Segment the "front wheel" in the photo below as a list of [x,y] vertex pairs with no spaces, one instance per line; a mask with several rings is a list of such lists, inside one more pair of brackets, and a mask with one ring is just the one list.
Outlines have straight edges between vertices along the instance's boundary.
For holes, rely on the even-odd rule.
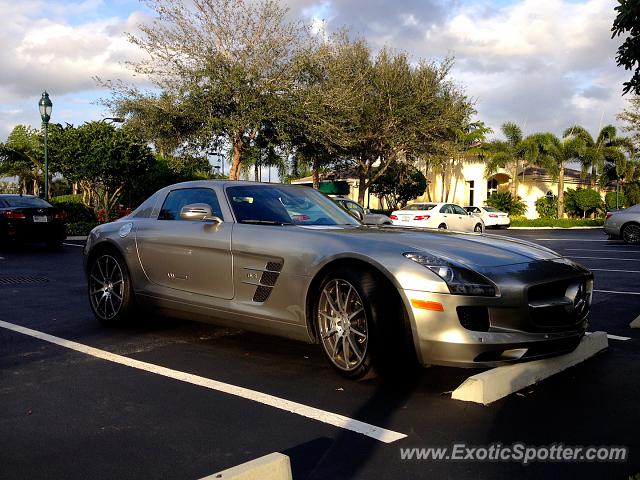
[[133,309],[133,295],[129,271],[123,257],[115,252],[107,251],[97,255],[92,259],[88,269],[89,275],[88,281],[90,305],[95,316],[100,322],[107,324],[115,324],[120,323],[127,319]]
[[477,223],[474,227],[474,232],[477,233],[481,233],[483,232],[482,225],[483,224]]
[[640,225],[636,224],[628,224],[623,227],[621,234],[623,241],[628,244],[640,244]]
[[376,346],[375,320],[379,313],[376,298],[376,285],[374,277],[366,272],[353,272],[344,268],[327,275],[320,285],[314,311],[318,335],[325,354],[332,366],[342,375],[349,378],[360,378],[366,375],[372,367],[372,352]]

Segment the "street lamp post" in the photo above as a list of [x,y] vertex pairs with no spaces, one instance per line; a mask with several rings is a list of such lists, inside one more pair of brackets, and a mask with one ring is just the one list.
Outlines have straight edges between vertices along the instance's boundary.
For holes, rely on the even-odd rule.
[[48,124],[51,117],[52,107],[52,103],[47,92],[45,90],[38,104],[44,130],[44,196],[45,200],[48,200],[49,181],[48,176],[48,153],[47,149],[48,133]]

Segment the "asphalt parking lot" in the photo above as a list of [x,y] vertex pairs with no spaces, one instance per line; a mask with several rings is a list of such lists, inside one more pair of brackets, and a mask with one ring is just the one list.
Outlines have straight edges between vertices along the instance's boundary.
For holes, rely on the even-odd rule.
[[[159,478],[196,479],[275,451],[290,455],[295,479],[382,478],[526,478],[570,476],[624,478],[640,472],[640,408],[640,330],[628,326],[640,313],[640,247],[609,240],[599,230],[507,230],[496,234],[524,238],[552,248],[592,269],[596,279],[590,331],[604,330],[611,335],[608,350],[579,365],[487,407],[453,400],[449,393],[475,372],[441,367],[428,368],[398,383],[374,378],[357,382],[342,380],[328,365],[317,346],[206,325],[149,316],[133,327],[106,328],[97,323],[90,312],[82,269],[81,242],[68,242],[61,251],[51,252],[35,245],[0,251],[0,320],[134,360],[261,393],[358,421],[407,436],[388,442],[262,402],[191,383],[88,354],[0,326],[0,478]],[[565,463],[539,462],[524,466],[518,463],[401,460],[401,447],[449,447],[456,443],[487,445],[498,442],[505,445],[521,442],[528,445],[628,446],[629,461],[618,463]]]

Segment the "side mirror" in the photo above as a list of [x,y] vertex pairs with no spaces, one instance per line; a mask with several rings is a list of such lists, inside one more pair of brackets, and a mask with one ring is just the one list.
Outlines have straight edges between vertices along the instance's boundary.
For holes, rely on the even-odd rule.
[[213,215],[211,208],[208,204],[200,203],[196,203],[194,204],[190,204],[183,207],[180,212],[180,219],[185,220],[198,221],[196,220],[205,221],[210,221],[214,223],[222,223],[222,219],[218,217]]

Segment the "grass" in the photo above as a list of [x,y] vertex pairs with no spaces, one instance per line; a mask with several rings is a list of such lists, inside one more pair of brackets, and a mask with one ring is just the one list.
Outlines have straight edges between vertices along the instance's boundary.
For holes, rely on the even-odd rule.
[[566,218],[560,219],[549,219],[541,218],[530,220],[532,219],[520,218],[511,218],[511,227],[556,227],[563,228],[595,226],[602,226],[604,223],[604,219],[600,218],[592,219],[570,219]]

